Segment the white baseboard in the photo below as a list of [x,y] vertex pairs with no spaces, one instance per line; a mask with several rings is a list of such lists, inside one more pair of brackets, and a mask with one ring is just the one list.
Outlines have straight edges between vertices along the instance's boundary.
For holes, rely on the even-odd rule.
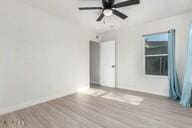
[[90,86],[86,87],[80,88],[76,91],[79,92],[86,90],[90,88]]
[[76,89],[75,91],[66,93],[49,96],[37,99],[31,101],[16,105],[5,108],[0,109],[0,115],[1,115],[12,112],[16,111],[32,106],[42,103],[50,101],[56,99],[72,94],[77,92]]
[[16,111],[29,107],[39,104],[47,102],[53,100],[63,97],[68,95],[73,94],[79,91],[80,90],[84,89],[88,89],[89,87],[89,85],[81,88],[79,88],[76,90],[63,93],[57,94],[50,96],[44,97],[37,99],[33,100],[20,104],[12,106],[5,108],[0,108],[0,115],[1,115],[12,112]]
[[155,95],[161,96],[168,97],[168,94],[164,93],[162,93],[150,91],[139,89],[132,88],[124,87],[116,87],[120,89],[124,89],[137,92],[145,93]]

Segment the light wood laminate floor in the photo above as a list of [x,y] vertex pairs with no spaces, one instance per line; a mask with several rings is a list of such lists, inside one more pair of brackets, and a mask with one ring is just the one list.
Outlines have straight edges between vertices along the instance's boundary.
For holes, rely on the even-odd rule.
[[[117,100],[107,99],[102,97],[102,95],[94,96],[78,93],[67,96],[59,99],[44,103],[34,106],[18,111],[4,115],[0,116],[0,128],[7,128],[10,126],[4,124],[4,121],[24,121],[26,128],[192,128],[192,109],[186,109],[180,105],[175,101],[170,100],[165,97],[159,96],[136,92],[126,90],[105,88],[104,87],[92,86],[94,88],[105,91],[105,94],[111,92],[114,94],[130,95],[129,96],[139,97],[143,99],[143,101],[136,105],[123,102]],[[23,128],[21,124],[16,126]]]

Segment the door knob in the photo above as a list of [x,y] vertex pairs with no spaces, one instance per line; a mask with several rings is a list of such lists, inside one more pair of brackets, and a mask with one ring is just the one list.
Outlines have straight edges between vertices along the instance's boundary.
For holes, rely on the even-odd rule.
[[113,65],[111,66],[114,68],[117,66]]

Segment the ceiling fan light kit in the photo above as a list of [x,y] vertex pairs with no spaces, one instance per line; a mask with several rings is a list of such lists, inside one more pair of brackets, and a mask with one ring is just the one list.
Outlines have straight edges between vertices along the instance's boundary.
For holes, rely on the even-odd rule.
[[114,12],[110,9],[105,9],[103,12],[104,15],[107,16],[111,16],[113,13]]
[[97,22],[103,21],[102,20],[105,16],[107,17],[112,15],[113,14],[124,20],[124,18],[125,20],[128,16],[117,10],[119,8],[128,6],[135,5],[140,3],[140,0],[130,0],[117,3],[115,3],[115,0],[102,0],[102,3],[103,7],[80,7],[79,10],[102,10],[102,12],[100,16],[98,17]]

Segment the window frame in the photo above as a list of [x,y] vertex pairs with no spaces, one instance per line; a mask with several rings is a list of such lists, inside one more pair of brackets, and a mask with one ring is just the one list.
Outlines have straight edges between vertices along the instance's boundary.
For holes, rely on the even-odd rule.
[[[145,68],[146,64],[146,60],[145,49],[145,36],[150,35],[154,35],[164,33],[169,33],[167,32],[159,32],[161,33],[147,34],[143,36],[142,35],[143,41],[143,75],[146,77],[155,78],[159,78],[168,79],[168,74],[167,76],[159,75],[150,75],[146,74],[146,66]],[[157,55],[168,56],[168,54],[167,54],[159,54]],[[150,56],[149,54],[148,56]]]

